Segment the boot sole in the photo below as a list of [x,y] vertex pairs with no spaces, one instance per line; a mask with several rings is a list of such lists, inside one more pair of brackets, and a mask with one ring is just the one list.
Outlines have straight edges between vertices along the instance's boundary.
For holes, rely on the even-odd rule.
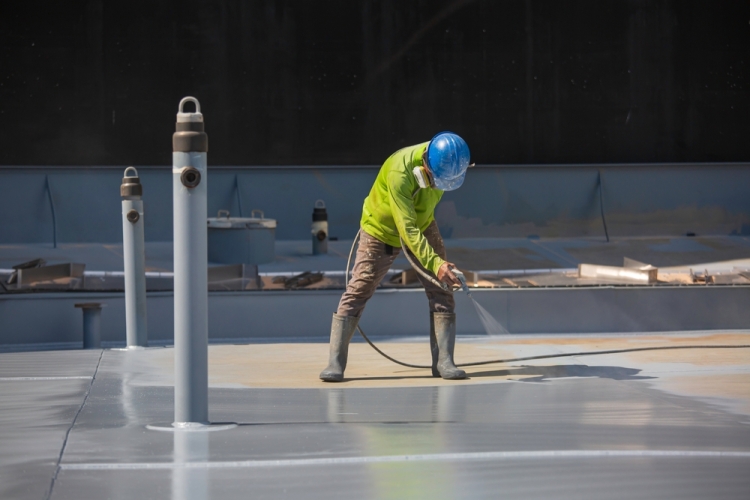
[[343,375],[326,374],[326,375],[321,374],[319,377],[322,381],[329,382],[341,382],[343,379]]

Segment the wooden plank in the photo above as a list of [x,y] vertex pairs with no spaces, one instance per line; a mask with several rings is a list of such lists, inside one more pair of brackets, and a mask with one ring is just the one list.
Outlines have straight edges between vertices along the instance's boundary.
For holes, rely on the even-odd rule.
[[578,278],[584,278],[604,280],[610,279],[615,281],[650,284],[657,282],[658,272],[658,268],[644,269],[630,268],[589,264],[579,264],[578,269]]

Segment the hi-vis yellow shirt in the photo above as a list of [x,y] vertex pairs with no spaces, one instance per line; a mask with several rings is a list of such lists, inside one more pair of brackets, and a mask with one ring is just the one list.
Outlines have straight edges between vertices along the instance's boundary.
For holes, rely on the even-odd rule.
[[404,148],[396,152],[385,161],[368,196],[364,201],[361,227],[365,232],[383,242],[394,247],[401,247],[400,237],[425,268],[435,274],[444,261],[435,252],[422,233],[434,219],[434,211],[443,194],[442,190],[431,188],[420,188],[412,171],[416,167],[423,165],[422,156],[429,143],[421,144]]

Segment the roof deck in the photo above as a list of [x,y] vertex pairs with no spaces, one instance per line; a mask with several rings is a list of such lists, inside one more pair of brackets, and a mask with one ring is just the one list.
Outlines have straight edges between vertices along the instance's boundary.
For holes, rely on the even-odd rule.
[[[345,382],[327,385],[316,378],[327,356],[326,343],[260,343],[209,346],[210,421],[235,423],[237,427],[214,432],[160,432],[146,427],[173,419],[173,349],[48,351],[0,353],[1,418],[0,495],[4,498],[171,498],[175,499],[236,498],[492,498],[498,497],[555,498],[745,498],[750,486],[750,367],[750,332],[697,332],[654,335],[460,337],[456,350],[457,362],[549,355],[561,357],[467,367],[467,381],[445,381],[431,377],[428,370],[402,368],[380,357],[364,343],[353,343]],[[390,354],[409,362],[428,362],[427,338],[407,338],[379,343]],[[577,352],[700,345],[700,349],[651,350],[586,356],[565,354]]]

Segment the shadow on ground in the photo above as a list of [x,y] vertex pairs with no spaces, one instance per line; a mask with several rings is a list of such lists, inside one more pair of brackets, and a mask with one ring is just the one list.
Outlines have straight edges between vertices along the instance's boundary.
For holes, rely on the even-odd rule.
[[515,368],[477,372],[473,372],[469,374],[472,378],[491,377],[508,377],[512,380],[524,382],[542,382],[555,379],[564,378],[597,378],[617,380],[642,380],[656,378],[648,376],[639,376],[640,369],[629,368],[614,366],[563,365],[551,365],[547,366],[526,366]]
[[[640,369],[612,366],[564,365],[546,365],[544,366],[528,366],[473,372],[470,367],[464,367],[467,371],[467,380],[485,378],[504,378],[508,380],[527,382],[543,382],[556,379],[567,378],[594,378],[618,380],[644,380],[656,378],[649,376],[639,376]],[[432,379],[432,375],[396,375],[392,376],[352,377],[346,377],[341,383],[360,381],[424,380]]]

